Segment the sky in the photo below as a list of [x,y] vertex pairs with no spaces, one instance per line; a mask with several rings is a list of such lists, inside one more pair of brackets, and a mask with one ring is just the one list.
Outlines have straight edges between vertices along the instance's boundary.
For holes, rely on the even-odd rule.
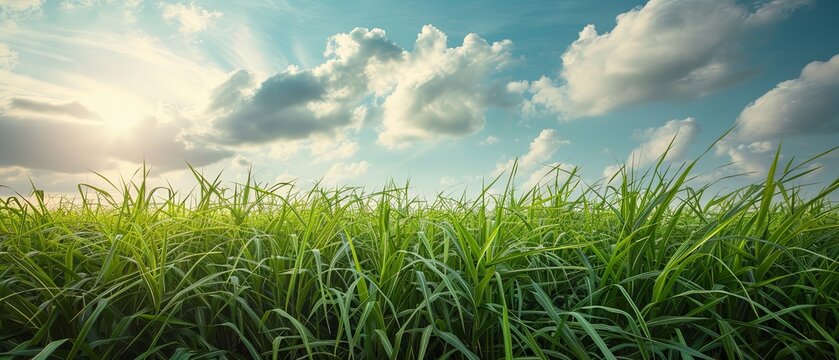
[[[605,182],[622,164],[639,170],[651,166],[669,147],[665,161],[676,166],[702,155],[700,182],[743,173],[734,182],[747,183],[763,177],[779,144],[783,160],[808,158],[839,145],[839,94],[839,2],[831,0],[607,0],[443,2],[348,1],[264,2],[109,0],[0,0],[0,191],[28,192],[33,181],[40,190],[73,193],[78,183],[96,182],[98,175],[128,177],[146,162],[153,178],[178,186],[193,184],[187,164],[232,181],[241,180],[250,168],[261,181],[378,187],[391,180],[428,193],[473,189],[518,164],[517,183],[526,187],[537,185],[549,170],[578,168],[585,183]],[[806,182],[830,182],[839,176],[838,150],[818,159]],[[713,142],[733,127],[729,135],[712,146]]]

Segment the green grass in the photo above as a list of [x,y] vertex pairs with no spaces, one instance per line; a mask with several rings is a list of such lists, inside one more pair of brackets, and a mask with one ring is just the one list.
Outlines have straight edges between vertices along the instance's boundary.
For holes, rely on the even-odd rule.
[[410,195],[409,188],[392,185],[377,193],[355,188],[302,190],[291,184],[264,185],[249,179],[229,187],[194,170],[197,190],[186,195],[169,188],[148,188],[144,169],[134,181],[111,183],[107,189],[80,184],[77,201],[47,206],[43,192],[2,199],[0,215],[0,358],[216,358],[419,359],[423,358],[692,359],[746,358],[751,359],[838,358],[839,350],[839,209],[828,197],[839,187],[839,178],[804,199],[799,185],[811,162],[780,164],[777,155],[767,179],[725,194],[711,194],[710,186],[692,187],[694,162],[675,169],[659,164],[645,173],[624,170],[607,186],[586,186],[576,174],[556,174],[550,186],[521,192],[505,177],[491,184],[502,192],[455,198],[441,195],[428,201]]

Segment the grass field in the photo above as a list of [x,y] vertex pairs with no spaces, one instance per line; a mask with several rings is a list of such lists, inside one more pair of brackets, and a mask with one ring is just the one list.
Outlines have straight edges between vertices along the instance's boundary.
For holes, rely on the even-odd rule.
[[807,195],[797,185],[811,169],[808,163],[779,163],[777,155],[767,178],[724,195],[688,186],[696,162],[668,170],[660,164],[644,174],[623,170],[609,187],[585,185],[576,174],[557,176],[550,186],[529,191],[515,190],[504,177],[493,185],[503,190],[466,198],[441,196],[425,200],[411,196],[407,187],[391,186],[381,191],[348,188],[303,190],[290,184],[263,185],[250,180],[228,186],[196,172],[196,190],[189,195],[166,188],[148,188],[143,170],[134,181],[113,182],[107,189],[80,184],[76,201],[47,207],[43,192],[3,199],[0,209],[0,358],[215,358],[420,359],[424,358],[691,359],[745,358],[750,359],[839,358],[839,209],[828,197],[839,187],[839,178]]

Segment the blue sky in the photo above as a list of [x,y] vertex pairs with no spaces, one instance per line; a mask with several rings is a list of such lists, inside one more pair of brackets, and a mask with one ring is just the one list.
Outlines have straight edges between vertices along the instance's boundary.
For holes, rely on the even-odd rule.
[[[651,165],[673,139],[667,161],[676,164],[697,156],[739,120],[740,126],[708,153],[701,164],[707,180],[737,173],[748,173],[742,183],[763,175],[774,150],[783,139],[783,157],[807,158],[839,143],[839,44],[833,34],[839,33],[839,2],[827,0],[705,0],[496,2],[262,2],[245,6],[227,1],[78,1],[0,0],[0,185],[26,192],[31,177],[39,187],[56,192],[73,192],[76,183],[95,180],[90,169],[111,176],[130,174],[145,158],[156,178],[187,185],[186,162],[236,180],[252,165],[259,178],[269,182],[296,178],[305,184],[322,178],[327,184],[379,186],[389,179],[410,181],[424,193],[479,186],[482,180],[509,170],[512,159],[519,158],[521,185],[534,185],[551,166],[581,167],[582,178],[591,183],[613,173],[618,162],[641,168]],[[833,180],[839,173],[839,158],[834,153],[818,161],[822,168],[807,181]]]

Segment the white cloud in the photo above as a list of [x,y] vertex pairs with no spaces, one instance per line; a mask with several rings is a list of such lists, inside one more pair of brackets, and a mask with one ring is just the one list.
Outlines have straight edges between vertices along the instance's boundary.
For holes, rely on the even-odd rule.
[[[642,6],[618,15],[616,25],[611,31],[599,34],[593,25],[588,25],[579,33],[579,37],[562,55],[562,67],[557,80],[544,77],[530,84],[531,100],[525,103],[525,111],[538,105],[567,119],[599,115],[627,105],[667,99],[688,99],[702,96],[719,88],[738,81],[748,75],[751,70],[742,68],[738,57],[745,37],[788,16],[793,10],[810,2],[806,0],[776,0],[763,4],[753,12],[746,6],[737,4],[734,0],[651,0]],[[522,84],[513,83],[511,88],[521,90]]]
[[266,155],[271,159],[283,161],[287,161],[291,158],[299,153],[303,149],[305,145],[303,140],[298,140],[294,141],[281,141],[275,142],[269,145],[269,149]]
[[506,40],[490,44],[474,34],[467,35],[460,47],[447,48],[445,33],[429,25],[422,28],[412,51],[407,51],[388,39],[383,30],[359,28],[330,37],[324,54],[326,61],[308,70],[293,66],[263,81],[252,92],[250,82],[254,79],[241,70],[231,75],[228,81],[216,90],[217,99],[223,106],[213,107],[216,118],[213,125],[220,142],[231,144],[256,144],[274,141],[278,139],[291,140],[315,137],[339,137],[344,130],[357,129],[368,120],[368,114],[372,113],[375,121],[380,121],[379,143],[389,148],[403,148],[416,141],[426,141],[471,134],[483,128],[485,108],[492,106],[513,106],[506,97],[510,93],[502,86],[490,82],[489,77],[510,61],[511,42]]
[[321,162],[345,159],[352,157],[358,150],[359,146],[357,142],[346,140],[336,140],[328,138],[313,141],[309,146],[310,152],[315,158],[317,162]]
[[234,75],[217,90],[216,94],[234,94],[232,102],[225,100],[225,105],[216,110],[221,113],[214,122],[213,126],[218,133],[219,141],[234,144],[252,144],[270,142],[278,139],[289,140],[305,139],[314,136],[337,136],[340,130],[360,125],[366,117],[366,109],[363,100],[371,91],[372,77],[377,76],[375,70],[400,59],[404,51],[386,37],[383,30],[357,28],[347,34],[338,34],[330,38],[325,55],[328,59],[318,66],[305,71],[293,66],[265,80],[249,95],[241,91],[249,87],[245,81],[234,80]]
[[383,129],[379,136],[379,142],[389,148],[403,148],[416,141],[435,140],[444,137],[453,137],[474,133],[484,127],[484,109],[489,105],[488,92],[485,83],[488,76],[510,61],[512,42],[506,40],[490,44],[475,34],[468,34],[460,47],[448,48],[446,35],[432,26],[428,25],[423,27],[415,43],[414,50],[406,55],[405,61],[397,68],[395,89],[385,100],[383,106]]
[[324,176],[323,181],[325,184],[334,185],[343,185],[348,180],[360,177],[366,173],[370,165],[367,161],[359,161],[361,162],[348,163],[338,162],[330,167]]
[[0,69],[11,70],[17,65],[18,59],[18,53],[12,49],[6,44],[0,43]]
[[604,168],[602,175],[608,181],[620,171],[621,167],[620,165],[609,165]]
[[768,141],[758,141],[744,146],[748,151],[754,153],[766,153],[772,150],[774,146],[773,146],[772,142]]
[[[529,145],[529,149],[527,153],[518,158],[517,164],[519,171],[529,171],[541,165],[546,165],[561,145],[570,143],[569,141],[560,139],[558,132],[553,129],[543,129],[540,133]],[[517,159],[511,159],[505,162],[497,164],[492,176],[497,176],[503,172],[511,170]]]
[[300,179],[299,178],[299,177],[293,175],[288,172],[288,169],[276,176],[275,181],[277,183],[293,183]]
[[439,181],[440,185],[444,186],[449,187],[456,185],[461,182],[458,178],[450,176],[443,176]]
[[102,2],[102,0],[66,0],[61,3],[61,7],[66,10],[70,10],[81,9],[89,8]]
[[[648,165],[656,162],[666,152],[665,161],[674,161],[682,158],[689,146],[694,140],[700,129],[698,123],[692,118],[687,118],[683,120],[670,120],[661,127],[645,129],[639,134],[645,141],[633,150],[626,159],[626,166],[636,168]],[[602,175],[607,178],[611,178],[620,168],[621,166],[613,165],[605,168]]]
[[485,139],[481,141],[477,144],[483,146],[487,146],[495,144],[499,142],[500,140],[499,138],[492,135],[488,135]]
[[770,150],[777,146],[777,140],[787,136],[814,135],[829,135],[839,132],[839,54],[825,62],[815,61],[805,66],[798,78],[781,82],[756,100],[744,108],[738,118],[738,126],[730,136],[718,143],[715,150],[718,155],[725,155],[742,171],[755,177],[766,175],[771,158]]
[[747,142],[773,139],[789,135],[810,134],[829,134],[839,132],[839,55],[835,55],[828,62],[814,61],[805,66],[798,78],[782,82],[746,107],[739,116],[740,125],[735,135],[738,140]]
[[[237,149],[254,154],[263,154],[269,159],[287,163],[304,152],[311,156],[311,163],[315,163],[330,162],[338,160],[344,160],[350,158],[356,154],[359,148],[359,144],[354,141],[341,137],[336,138],[324,136],[319,136],[311,139],[289,140],[276,141],[265,145],[260,144],[252,146],[246,145],[236,147]],[[234,159],[234,163],[238,160]]]
[[241,167],[246,167],[250,166],[252,162],[246,157],[240,154],[238,154],[234,157],[233,157],[231,161],[234,166]]
[[17,18],[40,14],[42,10],[43,0],[0,0],[0,19],[7,18]]
[[169,20],[176,20],[180,25],[179,31],[185,35],[191,35],[206,30],[213,20],[220,17],[224,14],[219,11],[209,11],[192,3],[188,5],[180,4],[161,3],[160,7],[162,11],[163,18]]
[[509,92],[512,93],[522,94],[526,92],[529,88],[529,84],[526,80],[522,80],[520,81],[514,81],[507,83],[506,87]]
[[756,26],[773,23],[786,18],[790,16],[793,11],[797,8],[811,4],[813,0],[773,0],[765,3],[747,17],[746,21],[749,26]]
[[553,184],[554,180],[557,180],[560,184],[567,180],[571,173],[576,167],[574,164],[556,163],[551,163],[541,167],[533,171],[522,184],[521,187],[528,190],[535,187]]
[[522,185],[525,188],[533,187],[538,184],[543,177],[552,171],[559,170],[567,170],[573,168],[573,165],[567,164],[562,164],[552,161],[555,153],[562,146],[570,143],[569,141],[561,139],[555,129],[543,129],[537,137],[532,140],[529,146],[528,152],[516,159],[511,159],[507,161],[498,163],[492,174],[493,178],[503,173],[511,171],[514,165],[517,164],[517,178],[525,179]]
[[665,160],[674,160],[682,158],[688,147],[693,141],[698,133],[700,128],[695,119],[690,117],[683,120],[670,120],[660,127],[647,129],[641,132],[641,136],[648,140],[632,151],[629,157],[630,162],[640,165],[649,164],[656,161],[666,152]]
[[132,24],[137,22],[137,18],[138,12],[142,9],[143,0],[125,0],[122,2],[123,8],[123,16],[126,22],[127,23]]
[[762,176],[768,172],[768,164],[771,160],[771,156],[770,152],[776,144],[770,141],[761,141],[745,144],[740,144],[732,143],[726,139],[717,144],[715,151],[717,155],[727,155],[730,159],[732,163],[745,173],[753,177]]
[[444,176],[440,178],[439,183],[442,186],[450,188],[468,184],[481,181],[484,177],[476,175],[474,176],[468,175],[464,175],[459,177],[451,176]]

